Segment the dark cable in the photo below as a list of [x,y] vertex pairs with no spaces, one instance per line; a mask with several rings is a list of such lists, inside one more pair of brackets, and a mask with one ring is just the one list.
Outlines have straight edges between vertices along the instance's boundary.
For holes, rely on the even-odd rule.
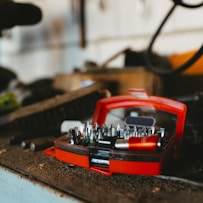
[[162,70],[151,65],[150,58],[152,55],[152,48],[155,41],[159,35],[163,27],[170,16],[173,12],[175,10],[176,6],[180,5],[184,7],[191,8],[197,8],[203,5],[203,3],[202,3],[195,5],[189,5],[182,2],[182,0],[173,0],[174,2],[173,6],[172,7],[167,14],[159,26],[157,30],[153,36],[150,43],[148,48],[146,51],[146,67],[147,69],[155,74],[162,76],[170,75],[180,73],[186,70],[187,69],[200,58],[203,54],[203,44],[196,53],[185,63],[179,67],[175,69],[164,69]]
[[192,4],[184,3],[183,0],[171,0],[176,4],[182,6],[186,8],[193,8],[191,9],[196,8],[198,8],[202,6],[203,6],[203,2],[201,3],[196,4]]

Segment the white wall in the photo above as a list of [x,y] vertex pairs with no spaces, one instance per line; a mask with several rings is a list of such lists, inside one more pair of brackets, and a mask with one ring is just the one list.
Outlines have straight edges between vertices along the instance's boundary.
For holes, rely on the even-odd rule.
[[[1,48],[0,59],[1,65],[6,66],[16,71],[22,81],[28,81],[34,80],[41,77],[52,76],[58,72],[72,72],[73,68],[83,66],[85,60],[91,60],[98,63],[102,63],[111,56],[128,46],[135,50],[141,50],[146,48],[152,35],[166,13],[172,5],[172,1],[168,0],[86,0],[86,23],[87,47],[81,48],[79,44],[79,30],[78,15],[76,7],[73,10],[71,2],[76,2],[76,0],[33,0],[36,4],[40,6],[43,12],[43,19],[39,24],[32,26],[16,27],[8,31],[9,36],[5,36],[0,39],[0,50]],[[203,23],[203,8],[192,10],[178,7],[164,28],[163,33],[155,45],[154,50],[161,54],[169,54],[199,48],[202,43]],[[109,65],[122,67],[124,58],[120,57]],[[101,2],[105,3],[102,9]],[[189,1],[186,2],[193,2],[193,0]]]

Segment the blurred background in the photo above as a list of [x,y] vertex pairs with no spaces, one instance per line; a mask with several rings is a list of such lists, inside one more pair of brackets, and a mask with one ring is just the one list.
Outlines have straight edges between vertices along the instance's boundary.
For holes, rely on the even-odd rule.
[[[70,73],[76,68],[81,68],[86,61],[93,61],[100,64],[119,51],[128,47],[139,51],[147,48],[152,35],[165,15],[171,7],[173,1],[164,0],[86,0],[84,5],[84,10],[81,9],[79,0],[24,0],[19,2],[24,2],[33,3],[41,8],[43,14],[43,18],[38,24],[29,26],[15,26],[14,28],[3,31],[3,35],[0,39],[0,65],[15,71],[21,81],[28,82],[44,77],[51,77],[57,73]],[[187,9],[178,7],[164,28],[161,35],[154,46],[154,50],[161,55],[167,55],[184,52],[189,50],[198,49],[202,42],[203,24],[202,25],[203,13],[203,8],[193,9]],[[123,58],[120,56],[111,62],[110,67],[123,67]],[[83,29],[81,32],[81,25]]]

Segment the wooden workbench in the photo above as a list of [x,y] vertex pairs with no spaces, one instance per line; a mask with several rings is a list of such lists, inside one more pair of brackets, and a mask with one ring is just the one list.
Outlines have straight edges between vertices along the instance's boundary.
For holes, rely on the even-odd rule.
[[[9,136],[13,135],[13,132],[6,133],[1,133],[0,142],[0,165],[12,170],[11,171],[19,173],[22,177],[28,177],[30,181],[36,181],[47,185],[57,191],[61,191],[61,194],[67,194],[76,197],[78,200],[88,202],[153,202],[184,202],[201,202],[203,199],[203,174],[202,170],[203,165],[202,156],[203,152],[202,150],[193,152],[194,149],[190,149],[190,156],[188,156],[188,152],[179,162],[173,164],[167,174],[162,174],[165,176],[156,177],[116,174],[110,177],[107,177],[85,169],[63,163],[53,157],[47,156],[41,151],[34,152],[28,149],[24,150],[18,145],[9,146],[8,141]],[[196,182],[190,182],[190,180],[198,181]],[[15,202],[23,202],[17,200]],[[197,154],[201,155],[198,158]]]
[[[19,144],[13,145],[9,145],[9,138],[17,132],[5,131],[0,133],[0,165],[16,173],[20,174],[22,178],[26,177],[31,181],[36,181],[44,184],[50,187],[54,190],[59,191],[63,194],[67,194],[76,197],[79,201],[90,202],[104,203],[113,202],[131,203],[140,202],[168,202],[172,203],[199,202],[203,202],[203,154],[202,143],[195,144],[193,143],[187,143],[183,145],[183,155],[180,160],[171,164],[166,173],[161,176],[156,177],[129,175],[116,174],[110,177],[107,177],[79,167],[71,166],[45,154],[41,151],[34,152],[29,149],[22,149]],[[127,70],[125,73],[118,71],[107,75],[102,73],[97,75],[94,74],[58,75],[56,81],[55,85],[64,86],[67,90],[74,89],[77,85],[71,86],[75,80],[80,84],[81,80],[92,79],[99,81],[118,81],[119,77],[119,92],[125,93],[129,86],[146,88],[152,94],[154,86],[159,84],[155,78],[147,72]],[[16,199],[16,202],[24,203],[21,200]],[[8,195],[13,195],[9,190]]]

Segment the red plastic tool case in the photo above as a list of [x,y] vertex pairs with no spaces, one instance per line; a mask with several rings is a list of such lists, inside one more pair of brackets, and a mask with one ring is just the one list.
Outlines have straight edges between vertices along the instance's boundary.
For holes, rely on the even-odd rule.
[[112,173],[127,174],[152,175],[160,175],[171,159],[179,157],[180,153],[184,129],[186,114],[186,105],[180,102],[170,99],[158,96],[149,95],[142,89],[130,89],[131,94],[127,95],[120,95],[102,99],[97,102],[95,111],[92,120],[92,126],[96,124],[101,127],[105,124],[108,113],[112,110],[121,108],[124,109],[134,108],[151,109],[156,112],[160,111],[168,113],[176,116],[175,124],[175,128],[173,133],[167,136],[168,138],[163,148],[159,148],[157,144],[158,140],[157,135],[143,136],[134,136],[130,137],[125,145],[127,144],[128,148],[122,149],[114,147],[108,147],[96,145],[88,145],[72,144],[70,141],[70,134],[68,133],[56,140],[53,147],[45,150],[45,154],[51,155],[64,162],[82,167],[107,175],[112,175]]

